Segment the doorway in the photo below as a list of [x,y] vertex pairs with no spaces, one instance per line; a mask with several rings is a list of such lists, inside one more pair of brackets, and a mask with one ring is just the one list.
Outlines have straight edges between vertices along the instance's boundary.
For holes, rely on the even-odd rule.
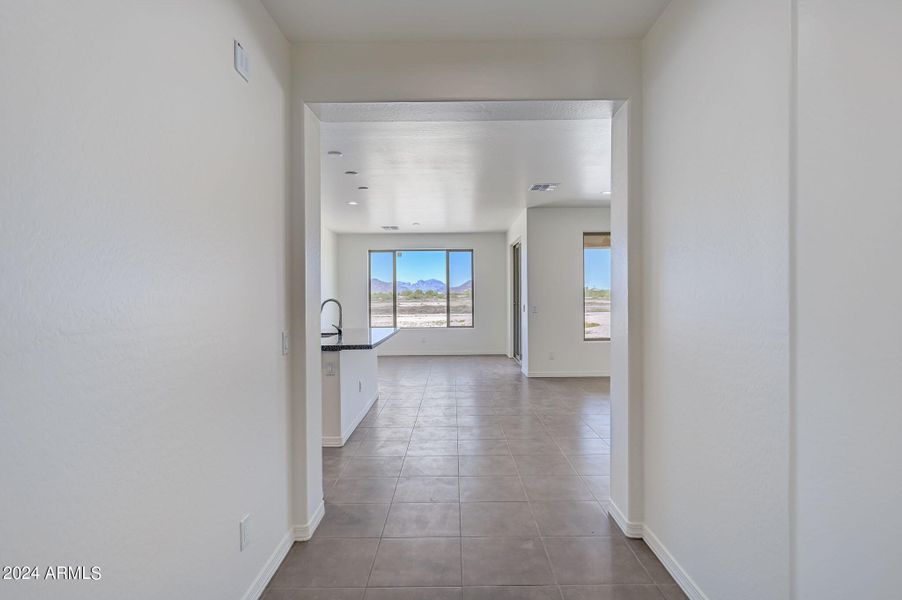
[[518,242],[512,245],[512,258],[511,262],[512,266],[512,309],[511,313],[512,317],[512,357],[519,363],[521,360],[521,316],[520,312],[521,300],[521,244]]

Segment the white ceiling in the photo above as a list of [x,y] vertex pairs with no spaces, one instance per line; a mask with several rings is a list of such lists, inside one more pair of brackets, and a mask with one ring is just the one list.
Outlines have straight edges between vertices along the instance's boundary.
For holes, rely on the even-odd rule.
[[559,39],[621,39],[643,37],[670,0],[262,0],[264,4],[290,41],[362,42],[367,41],[461,41]]
[[[314,111],[324,119],[321,127],[323,223],[336,232],[380,232],[383,225],[397,225],[401,232],[416,233],[506,231],[526,206],[610,206],[611,102],[500,102],[496,103],[413,103],[338,105],[313,105]],[[560,183],[557,191],[541,193],[527,190],[534,183]],[[340,158],[327,155],[330,149],[344,153]],[[358,176],[344,174],[347,170],[358,171]]]

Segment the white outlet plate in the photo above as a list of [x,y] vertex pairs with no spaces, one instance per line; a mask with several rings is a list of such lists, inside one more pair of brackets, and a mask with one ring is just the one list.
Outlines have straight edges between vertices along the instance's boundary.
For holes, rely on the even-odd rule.
[[250,514],[243,516],[239,524],[240,540],[240,545],[239,550],[242,551],[250,545]]

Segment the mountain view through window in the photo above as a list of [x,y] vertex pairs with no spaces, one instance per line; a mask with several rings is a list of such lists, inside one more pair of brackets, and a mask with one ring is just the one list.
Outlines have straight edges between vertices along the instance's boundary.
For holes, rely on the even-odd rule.
[[610,234],[604,233],[586,233],[583,238],[584,244],[584,340],[609,340],[611,332],[611,257]]
[[454,327],[473,327],[473,252],[469,250],[394,250],[393,251],[370,251],[370,324],[374,327],[425,328]]

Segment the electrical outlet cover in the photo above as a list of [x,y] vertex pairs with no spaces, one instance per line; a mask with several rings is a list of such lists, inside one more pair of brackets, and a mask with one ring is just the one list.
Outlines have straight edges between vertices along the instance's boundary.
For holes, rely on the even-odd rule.
[[250,544],[250,514],[243,516],[239,524],[240,540],[240,545],[239,550],[242,551]]
[[250,71],[249,57],[246,50],[238,40],[234,40],[234,65],[235,69],[245,81],[249,81]]

